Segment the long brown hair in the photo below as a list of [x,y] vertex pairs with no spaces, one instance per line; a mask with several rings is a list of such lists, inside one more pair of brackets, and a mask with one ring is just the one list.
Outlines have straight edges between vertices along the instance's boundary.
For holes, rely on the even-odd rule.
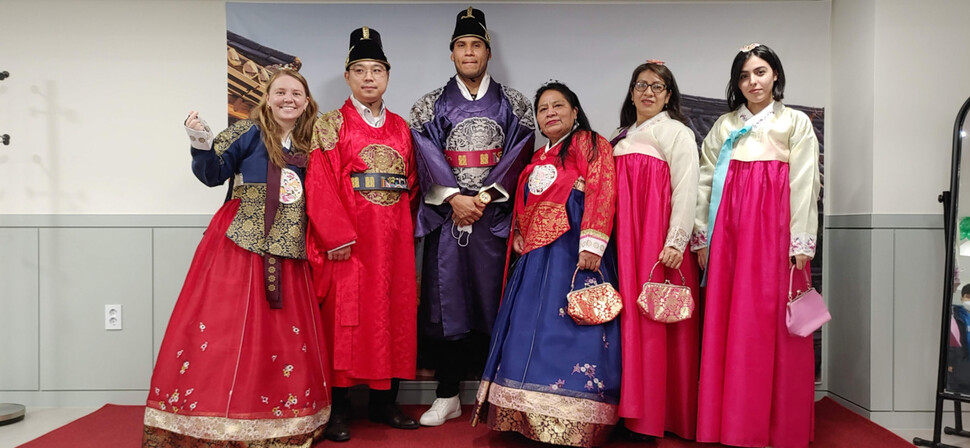
[[673,74],[665,65],[649,62],[640,65],[635,68],[630,81],[624,101],[621,107],[620,120],[620,128],[626,128],[636,123],[637,117],[637,112],[636,107],[633,103],[633,91],[638,78],[641,73],[648,70],[660,77],[666,86],[669,93],[669,100],[663,110],[667,111],[670,117],[687,125],[687,119],[681,111],[680,106],[681,94]]
[[275,119],[268,103],[268,98],[270,94],[270,88],[275,80],[282,76],[289,76],[299,81],[305,90],[307,106],[303,113],[297,120],[291,134],[292,145],[290,150],[295,154],[308,154],[311,146],[313,126],[318,112],[318,105],[311,96],[306,79],[296,71],[289,69],[281,69],[270,77],[265,86],[265,92],[257,107],[253,109],[250,115],[250,119],[256,122],[261,129],[263,142],[267,149],[268,155],[274,164],[280,167],[285,166],[281,141],[283,132],[280,126]]

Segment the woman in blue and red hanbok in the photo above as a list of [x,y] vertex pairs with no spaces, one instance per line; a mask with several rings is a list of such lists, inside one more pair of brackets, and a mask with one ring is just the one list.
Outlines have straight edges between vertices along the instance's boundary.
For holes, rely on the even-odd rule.
[[162,341],[151,382],[144,419],[143,447],[310,447],[327,422],[330,414],[330,395],[325,378],[327,366],[320,309],[311,286],[305,246],[306,219],[303,179],[317,105],[308,95],[307,81],[295,71],[284,69],[271,76],[266,93],[249,120],[239,121],[213,139],[210,131],[193,111],[185,124],[192,141],[193,172],[204,184],[216,187],[235,175],[232,197],[214,215],[198,247]]
[[599,280],[598,269],[607,282],[615,282],[615,259],[606,251],[613,222],[616,187],[612,150],[607,140],[592,131],[575,94],[563,84],[551,83],[540,87],[534,103],[540,130],[551,141],[538,150],[520,177],[515,207],[513,249],[521,255],[510,274],[492,336],[491,345],[474,412],[473,425],[487,414],[488,427],[498,431],[515,431],[535,440],[553,444],[587,447],[604,445],[616,423],[620,386],[620,327],[617,319],[600,325],[578,326],[567,313],[567,298],[574,273],[579,268],[576,278],[577,289],[591,279]]
[[699,282],[696,258],[687,248],[693,226],[698,177],[698,157],[696,140],[680,110],[680,93],[672,73],[661,61],[650,60],[634,69],[621,111],[621,129],[612,142],[616,162],[618,182],[616,242],[618,254],[619,283],[625,311],[621,315],[623,373],[619,414],[634,440],[663,436],[667,431],[686,439],[693,439],[696,431],[697,388],[700,344],[698,312],[681,322],[665,323],[651,320],[638,310],[637,299],[643,284],[649,281],[689,286],[696,305],[698,301]]
[[[781,62],[773,51],[764,45],[752,44],[741,49],[734,60],[728,90],[728,103],[732,111],[719,117],[703,142],[695,226],[691,245],[707,275],[698,404],[697,441],[749,447],[805,448],[813,437],[814,403],[814,359],[812,338],[789,335],[786,325],[786,305],[788,296],[790,268],[807,269],[809,260],[814,256],[817,226],[817,201],[820,185],[818,142],[808,115],[782,105],[785,77]],[[805,290],[805,274],[794,271],[794,290]]]

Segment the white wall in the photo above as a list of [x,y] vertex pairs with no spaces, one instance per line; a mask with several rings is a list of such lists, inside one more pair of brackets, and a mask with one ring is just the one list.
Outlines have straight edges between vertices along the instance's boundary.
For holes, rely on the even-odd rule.
[[[954,0],[935,0],[915,2],[904,0],[879,0],[875,6],[875,51],[873,155],[873,212],[891,214],[939,214],[943,211],[937,200],[939,193],[949,187],[950,158],[953,124],[957,111],[970,94],[970,61],[966,47],[970,39],[970,2]],[[833,73],[833,83],[838,81]]]
[[875,0],[837,1],[832,4],[831,74],[829,80],[831,91],[826,118],[826,151],[825,155],[826,213],[831,215],[872,213],[873,185],[873,95],[875,32]]
[[[0,133],[11,134],[11,146],[0,146],[0,212],[7,214],[211,214],[225,191],[203,187],[190,173],[188,150],[179,124],[190,107],[200,109],[214,127],[225,126],[225,1],[5,0],[0,31],[0,70],[10,71],[11,77],[0,83]],[[827,96],[829,2],[822,1],[746,2],[558,4],[475,3],[485,11],[495,44],[491,69],[496,78],[530,95],[549,77],[565,81],[578,91],[596,129],[608,134],[616,125],[619,107],[631,69],[646,58],[663,58],[674,71],[685,93],[722,98],[731,59],[739,46],[755,40],[772,46],[781,54],[788,76],[787,102],[823,107]],[[300,56],[306,63],[304,70],[325,111],[338,106],[348,94],[342,76],[350,30],[366,23],[382,32],[393,69],[387,100],[390,108],[404,116],[418,96],[442,85],[455,70],[448,59],[447,45],[457,14],[467,3],[436,3],[430,4],[273,4],[232,4],[233,9],[257,11],[250,29],[231,29],[242,34],[288,32],[282,41],[260,40],[263,44]]]
[[[0,13],[0,70],[7,70],[11,76],[0,83],[0,132],[11,135],[11,146],[0,146],[0,214],[50,214],[213,213],[225,191],[205,189],[189,171],[189,152],[180,124],[190,106],[225,111],[226,92],[225,41],[225,1],[4,0]],[[224,113],[214,116],[212,126],[226,126]]]
[[970,94],[970,60],[964,47],[970,39],[970,2],[950,0],[931,0],[916,2],[904,0],[835,0],[832,9],[832,57],[830,110],[827,123],[826,179],[831,187],[827,214],[942,214],[942,207],[936,200],[939,193],[948,188],[953,122],[958,109]]

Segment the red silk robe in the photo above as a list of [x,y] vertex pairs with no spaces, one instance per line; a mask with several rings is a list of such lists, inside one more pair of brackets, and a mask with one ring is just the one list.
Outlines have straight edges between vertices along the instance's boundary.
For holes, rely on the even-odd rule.
[[[391,378],[413,379],[416,366],[416,325],[417,293],[413,236],[412,203],[417,191],[414,155],[408,126],[401,117],[388,111],[383,126],[375,128],[366,123],[348,98],[342,108],[323,115],[315,123],[314,144],[306,175],[307,212],[309,219],[307,244],[315,291],[322,302],[324,326],[332,359],[331,385],[337,387],[366,384],[375,389],[389,389]],[[352,173],[387,173],[407,176],[409,191],[356,191],[351,180]],[[350,244],[351,257],[344,261],[329,261],[326,253]]]

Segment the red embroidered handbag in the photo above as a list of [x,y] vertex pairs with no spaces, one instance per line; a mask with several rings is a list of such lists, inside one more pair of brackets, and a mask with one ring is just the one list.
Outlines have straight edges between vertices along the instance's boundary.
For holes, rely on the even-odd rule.
[[601,272],[597,270],[600,277],[601,283],[595,283],[579,290],[574,290],[575,278],[580,268],[576,268],[572,278],[570,291],[567,295],[567,311],[577,325],[599,325],[613,320],[623,308],[622,301],[619,294],[612,285],[604,280]]

